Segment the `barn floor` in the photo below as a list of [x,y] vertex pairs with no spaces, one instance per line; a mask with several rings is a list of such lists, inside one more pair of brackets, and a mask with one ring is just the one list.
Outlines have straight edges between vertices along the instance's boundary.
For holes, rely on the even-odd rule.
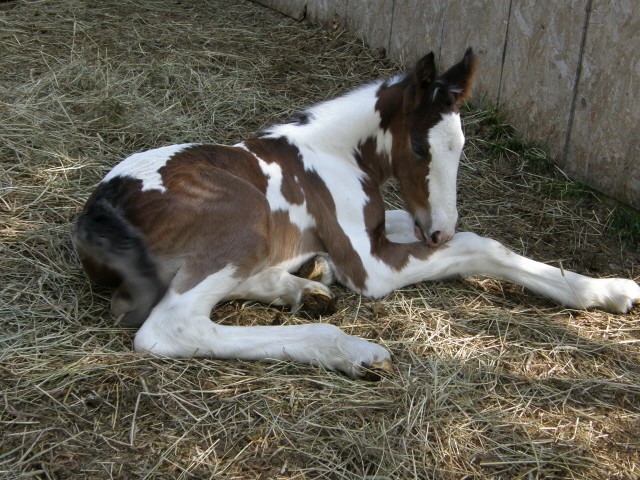
[[[116,327],[108,309],[110,292],[88,284],[70,245],[70,226],[95,184],[117,161],[136,150],[186,141],[236,142],[314,102],[323,100],[375,78],[394,75],[399,67],[340,30],[319,30],[247,1],[63,1],[53,2],[13,1],[0,4],[0,326],[0,478],[73,479],[298,479],[529,478],[634,479],[640,477],[640,309],[628,315],[566,310],[513,286],[490,279],[469,278],[412,286],[375,302],[335,286],[339,312],[322,320],[389,347],[394,356],[397,373],[378,382],[357,381],[307,366],[195,359],[167,361],[131,354],[132,331]],[[464,116],[468,141],[460,172],[461,229],[492,236],[524,255],[592,275],[640,278],[640,238],[623,241],[612,227],[615,208],[551,169],[543,151],[523,145],[495,112],[469,107]],[[237,302],[219,306],[212,315],[216,321],[240,325],[297,324],[308,320],[261,305]],[[391,187],[388,203],[399,206],[397,192]]]

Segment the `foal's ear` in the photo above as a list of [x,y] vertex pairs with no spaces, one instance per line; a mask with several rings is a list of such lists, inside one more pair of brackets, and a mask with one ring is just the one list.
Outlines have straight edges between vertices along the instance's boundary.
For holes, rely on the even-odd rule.
[[414,81],[416,86],[419,87],[425,88],[436,79],[435,57],[433,52],[430,52],[419,60],[416,65],[414,74],[415,76]]
[[416,64],[415,68],[411,76],[412,83],[405,93],[405,108],[407,113],[414,110],[419,106],[431,83],[435,81],[436,76],[435,57],[432,51],[419,60]]
[[462,60],[447,71],[441,77],[449,87],[449,90],[453,95],[457,104],[460,104],[470,96],[473,78],[476,68],[476,57],[471,48],[468,48]]

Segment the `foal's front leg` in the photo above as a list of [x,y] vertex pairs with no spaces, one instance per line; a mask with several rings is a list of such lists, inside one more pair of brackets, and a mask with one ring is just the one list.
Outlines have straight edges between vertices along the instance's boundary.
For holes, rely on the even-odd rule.
[[[370,272],[366,294],[373,296],[381,296],[388,293],[394,288],[426,280],[436,280],[458,275],[485,275],[505,279],[571,308],[586,309],[594,307],[617,313],[627,313],[635,304],[640,303],[640,286],[632,280],[617,278],[608,278],[596,279],[550,266],[527,258],[517,254],[496,241],[468,232],[460,232],[455,235],[453,239],[440,247],[429,252],[425,249],[423,259],[411,257],[406,266],[399,270],[377,267],[378,272]],[[387,247],[396,249],[411,248],[415,252],[415,244],[411,246],[394,243]],[[372,262],[373,266],[381,262]]]

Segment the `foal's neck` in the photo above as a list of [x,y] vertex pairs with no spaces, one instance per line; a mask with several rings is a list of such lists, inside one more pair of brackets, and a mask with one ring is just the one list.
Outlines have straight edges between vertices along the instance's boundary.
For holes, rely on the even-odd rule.
[[376,149],[380,155],[389,156],[391,149],[391,136],[380,128],[381,117],[376,108],[378,95],[383,82],[376,82],[348,93],[335,99],[318,104],[306,110],[301,116],[301,120],[292,123],[277,125],[265,131],[267,137],[285,137],[300,149],[315,152],[323,152],[350,162],[356,161],[354,154],[359,151],[360,147],[372,139],[376,141]]

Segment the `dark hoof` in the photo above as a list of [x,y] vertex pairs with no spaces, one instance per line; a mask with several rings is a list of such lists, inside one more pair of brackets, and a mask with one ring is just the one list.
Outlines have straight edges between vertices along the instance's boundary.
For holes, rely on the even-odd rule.
[[299,314],[303,314],[309,318],[316,319],[322,316],[326,316],[331,315],[337,311],[336,303],[333,297],[326,294],[326,292],[319,290],[315,290],[311,291],[305,291],[302,296],[300,307],[298,311]]
[[390,359],[386,359],[382,361],[369,366],[362,365],[360,372],[361,378],[368,381],[379,381],[383,378],[388,377],[394,374],[395,370],[392,363]]

